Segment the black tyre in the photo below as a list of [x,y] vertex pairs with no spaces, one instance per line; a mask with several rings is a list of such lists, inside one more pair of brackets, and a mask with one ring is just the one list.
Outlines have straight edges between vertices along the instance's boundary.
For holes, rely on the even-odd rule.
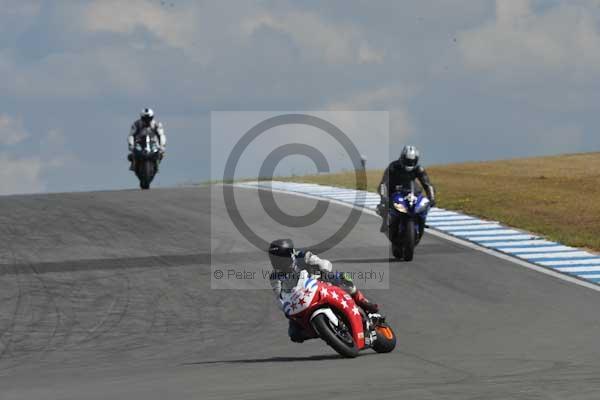
[[[312,320],[313,326],[318,335],[331,347],[338,353],[344,357],[349,358],[357,357],[359,350],[351,335],[351,331],[348,325],[338,316],[340,323],[340,327],[337,327],[331,323],[329,319],[323,314],[319,314]],[[341,332],[346,328],[350,335]]]
[[402,247],[392,244],[392,253],[395,259],[401,259],[403,258],[403,254]]
[[152,182],[155,175],[155,162],[152,160],[147,160],[144,164],[146,178],[148,186],[149,187],[151,182]]
[[404,243],[403,256],[405,261],[412,261],[414,256],[415,243],[416,241],[415,224],[414,220],[408,220],[406,222],[404,236]]
[[140,180],[140,188],[144,190],[148,190],[155,174],[154,163],[152,160],[145,160],[142,165],[139,178]]
[[373,344],[372,347],[377,353],[388,353],[395,349],[396,343],[396,336],[392,329],[387,325],[376,325],[377,339]]

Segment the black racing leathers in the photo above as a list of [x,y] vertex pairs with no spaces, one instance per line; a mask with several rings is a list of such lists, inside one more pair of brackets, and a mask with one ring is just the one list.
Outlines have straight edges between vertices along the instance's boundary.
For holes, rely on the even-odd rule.
[[[379,193],[381,197],[381,201],[377,208],[377,212],[382,216],[382,220],[380,232],[384,233],[387,232],[388,207],[389,207],[391,194],[401,189],[410,189],[417,179],[425,191],[427,196],[430,200],[431,206],[435,206],[435,191],[424,168],[418,165],[412,171],[406,171],[400,161],[393,161],[385,170],[379,186]],[[414,187],[414,190],[417,191],[418,187]]]
[[417,180],[419,181],[431,203],[435,203],[435,191],[433,186],[431,183],[427,173],[424,168],[418,165],[411,171],[406,171],[399,161],[393,161],[385,170],[379,186],[379,193],[382,198],[382,203],[388,204],[389,200],[389,196],[399,188],[406,189],[410,189],[412,184]]

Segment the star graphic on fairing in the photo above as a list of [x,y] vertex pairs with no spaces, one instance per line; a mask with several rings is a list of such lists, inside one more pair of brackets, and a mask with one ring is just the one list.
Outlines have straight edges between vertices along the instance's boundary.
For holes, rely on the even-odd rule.
[[309,289],[304,289],[303,292],[304,296],[309,296],[311,294],[311,290]]
[[331,293],[331,297],[335,299],[336,300],[338,300],[339,297],[335,291]]
[[352,309],[353,314],[358,315],[359,315],[359,308],[355,305]]
[[299,299],[298,302],[299,305],[305,305],[306,301],[305,301],[304,297],[303,297]]
[[297,306],[297,304],[293,302],[290,306],[292,310],[295,310]]
[[327,288],[322,288],[320,292],[322,296],[327,297],[328,293],[328,292]]
[[340,303],[343,307],[344,309],[348,308],[348,305],[346,301],[344,300],[343,299]]

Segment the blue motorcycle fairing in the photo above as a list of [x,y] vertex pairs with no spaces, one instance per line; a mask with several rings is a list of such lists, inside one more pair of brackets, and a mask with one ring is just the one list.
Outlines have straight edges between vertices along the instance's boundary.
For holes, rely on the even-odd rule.
[[424,226],[430,206],[429,199],[421,193],[416,194],[412,191],[400,191],[392,193],[391,200],[392,204],[389,208],[389,212],[390,216],[387,220],[388,226],[392,226],[400,218],[413,218],[421,223],[414,224],[417,236],[420,237],[421,233],[421,226]]
[[[425,220],[427,216],[430,206],[429,199],[420,192],[416,195],[412,192],[404,193],[400,192],[396,192],[391,195],[392,204],[390,208],[390,213],[395,216],[405,215],[408,216],[417,216],[417,215]],[[399,211],[396,207],[396,205],[401,205],[405,211]]]

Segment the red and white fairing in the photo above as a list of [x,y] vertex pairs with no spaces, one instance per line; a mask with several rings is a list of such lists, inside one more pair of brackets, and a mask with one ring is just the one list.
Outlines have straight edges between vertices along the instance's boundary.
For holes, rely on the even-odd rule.
[[297,285],[289,292],[282,292],[281,297],[283,305],[283,310],[287,317],[294,320],[302,325],[307,332],[314,332],[310,321],[315,313],[322,309],[332,309],[344,315],[346,320],[350,325],[353,338],[358,348],[361,349],[365,347],[364,334],[362,318],[359,308],[349,294],[342,289],[327,282],[321,281],[310,276],[307,271],[302,270]]

